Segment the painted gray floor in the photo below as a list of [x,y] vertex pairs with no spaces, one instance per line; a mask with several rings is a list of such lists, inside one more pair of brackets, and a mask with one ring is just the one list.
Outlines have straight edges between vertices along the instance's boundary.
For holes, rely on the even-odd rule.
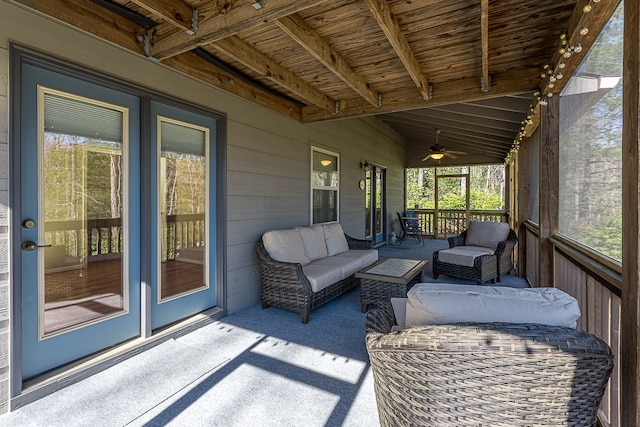
[[[161,344],[113,367],[8,414],[0,416],[0,426],[279,426],[377,426],[378,422],[373,385],[364,339],[364,314],[360,312],[359,290],[356,289],[311,313],[310,323],[301,325],[299,315],[274,308],[262,310],[259,305],[250,307],[184,336]],[[380,256],[431,259],[432,250],[448,246],[445,241],[428,240],[424,248],[407,239],[400,247],[389,246],[380,249]],[[500,285],[522,287],[527,285],[523,280],[510,274]],[[442,276],[438,282],[469,283]],[[432,281],[428,264],[422,280]]]

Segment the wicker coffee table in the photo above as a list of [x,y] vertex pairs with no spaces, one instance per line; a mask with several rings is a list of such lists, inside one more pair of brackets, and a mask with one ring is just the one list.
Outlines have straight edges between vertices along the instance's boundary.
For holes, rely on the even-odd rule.
[[360,299],[362,312],[366,312],[369,304],[381,301],[387,301],[394,297],[403,298],[407,296],[407,291],[416,283],[421,282],[423,268],[427,265],[428,261],[424,260],[419,260],[396,258],[382,258],[370,266],[356,273],[355,277],[361,279],[361,290]]

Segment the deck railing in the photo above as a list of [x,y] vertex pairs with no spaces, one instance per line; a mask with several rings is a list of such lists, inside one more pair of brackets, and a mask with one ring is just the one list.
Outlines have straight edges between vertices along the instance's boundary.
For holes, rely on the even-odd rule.
[[[123,240],[121,218],[106,218],[104,219],[90,219],[85,222],[80,220],[58,221],[45,221],[45,244],[64,247],[64,251],[67,256],[83,259],[122,253],[123,247]],[[176,250],[203,246],[205,241],[205,220],[203,214],[168,215],[161,232],[163,237],[162,260],[170,260],[175,259]]]
[[[578,246],[558,236],[552,240],[554,247],[554,285],[577,299],[582,312],[577,327],[594,334],[610,345],[614,358],[614,369],[597,415],[602,426],[620,426],[620,375],[621,281],[620,273],[604,263],[595,256],[591,256]],[[526,278],[534,286],[550,286],[550,284],[538,284],[537,268],[538,264],[537,256],[538,236],[536,228],[528,226],[526,232]]]
[[[423,229],[424,235],[439,238],[446,238],[459,234],[465,230],[467,225],[467,212],[463,210],[438,210],[436,219],[436,211],[429,209],[412,209],[416,214],[419,219]],[[483,221],[508,222],[508,213],[501,211],[487,211],[473,210],[469,211],[470,219]]]

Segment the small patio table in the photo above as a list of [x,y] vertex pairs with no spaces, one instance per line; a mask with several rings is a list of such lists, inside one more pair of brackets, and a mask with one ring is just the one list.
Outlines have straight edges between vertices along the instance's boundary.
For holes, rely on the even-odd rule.
[[427,260],[419,260],[387,257],[379,260],[375,263],[356,273],[355,277],[361,279],[361,288],[360,299],[362,312],[366,312],[370,303],[374,303],[380,301],[387,301],[393,298],[405,298],[409,289],[415,284],[422,280],[422,273],[424,268],[428,262]]

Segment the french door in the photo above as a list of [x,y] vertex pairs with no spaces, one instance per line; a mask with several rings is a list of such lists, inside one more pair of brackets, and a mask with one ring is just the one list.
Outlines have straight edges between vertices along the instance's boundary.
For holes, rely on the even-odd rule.
[[139,229],[139,168],[130,166],[139,164],[139,99],[134,96],[52,72],[27,64],[22,65],[21,130],[20,152],[21,216],[22,378],[28,378],[140,334],[140,297],[139,240],[134,232]]
[[385,186],[386,169],[381,167],[369,164],[365,172],[365,210],[366,214],[365,233],[366,238],[378,244],[385,241],[386,233],[386,227],[385,223],[386,213]]
[[42,68],[23,62],[21,75],[19,160],[20,204],[19,210],[20,248],[16,248],[20,266],[21,314],[21,356],[22,378],[27,379],[139,336],[146,336],[153,331],[216,305],[215,265],[209,261],[216,258],[215,210],[211,209],[216,197],[214,181],[217,119]]
[[151,102],[152,127],[151,138],[155,161],[151,168],[153,194],[151,205],[156,209],[152,217],[152,228],[156,234],[152,240],[151,253],[155,254],[152,264],[152,295],[151,326],[155,329],[216,305],[216,289],[211,284],[215,266],[207,261],[215,257],[215,246],[209,244],[215,240],[215,228],[210,225],[215,217],[209,209],[210,200],[215,200],[215,186],[210,186],[215,144],[216,126],[215,119],[156,102]]

